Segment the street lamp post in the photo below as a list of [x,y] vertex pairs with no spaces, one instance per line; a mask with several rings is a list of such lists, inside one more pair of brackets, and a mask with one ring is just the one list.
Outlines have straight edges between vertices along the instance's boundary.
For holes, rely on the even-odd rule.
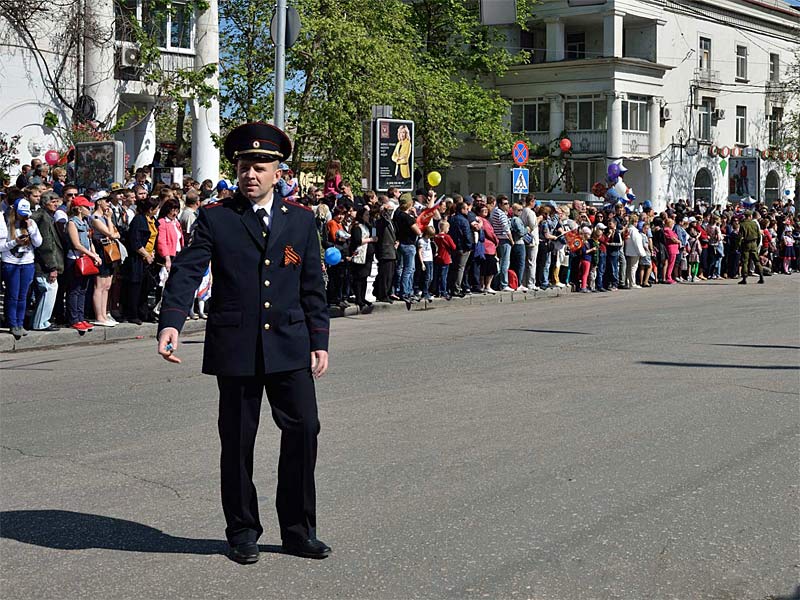
[[273,121],[275,126],[281,129],[284,129],[284,106],[285,84],[286,32],[287,8],[287,0],[277,0],[276,11],[276,35],[272,36],[275,44],[275,76],[274,99],[274,116]]

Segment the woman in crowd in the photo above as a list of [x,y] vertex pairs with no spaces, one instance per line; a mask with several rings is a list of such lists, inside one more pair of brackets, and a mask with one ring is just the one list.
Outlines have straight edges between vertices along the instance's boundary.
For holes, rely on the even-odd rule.
[[163,263],[168,272],[171,268],[171,264],[175,257],[185,245],[184,240],[183,231],[177,218],[180,208],[180,204],[178,200],[171,198],[165,200],[161,206],[158,216],[158,235],[156,247],[157,255],[159,258],[159,263]]
[[68,212],[67,237],[69,249],[65,266],[65,273],[68,279],[67,308],[67,315],[70,326],[81,333],[93,330],[92,325],[85,320],[85,307],[86,295],[90,282],[95,275],[83,274],[76,265],[79,258],[86,256],[99,268],[103,261],[94,250],[89,235],[89,227],[87,219],[93,206],[89,200],[81,195],[73,200]]
[[724,244],[723,235],[720,226],[720,216],[711,216],[707,229],[709,248],[709,261],[710,267],[708,275],[708,279],[719,279],[721,275],[721,264],[724,253]]
[[92,300],[95,318],[91,323],[98,326],[109,327],[117,326],[118,322],[109,314],[108,305],[109,292],[111,288],[115,269],[119,261],[112,260],[105,248],[119,244],[120,235],[114,224],[109,200],[105,198],[98,199],[89,220],[92,231],[92,240],[96,254],[100,257],[101,263],[98,268],[99,272],[96,276]]
[[348,211],[344,206],[337,206],[334,211],[332,219],[325,224],[327,246],[336,248],[341,252],[342,260],[335,265],[328,266],[327,271],[329,278],[327,292],[327,298],[329,306],[338,306],[342,308],[349,306],[344,297],[344,279],[346,275],[345,258],[350,256],[347,250],[348,241],[350,237],[345,228],[344,224]]
[[351,236],[349,241],[350,271],[352,282],[352,289],[355,297],[355,301],[360,311],[372,306],[372,303],[366,300],[367,279],[370,273],[374,256],[374,244],[378,239],[372,235],[372,225],[369,206],[365,206],[358,209],[350,231]]
[[27,199],[18,199],[8,210],[8,226],[0,214],[0,255],[2,259],[2,279],[6,290],[5,301],[5,313],[7,322],[13,336],[17,339],[27,334],[24,325],[28,292],[35,274],[34,249],[42,245],[42,237],[36,224],[31,218],[31,206]]
[[341,168],[341,162],[338,160],[331,160],[327,166],[324,185],[324,197],[335,196],[339,195],[341,192],[342,181]]
[[158,208],[158,199],[150,197],[146,197],[137,201],[136,206],[137,213],[130,223],[128,235],[128,287],[127,301],[125,307],[127,321],[139,325],[145,320],[149,320],[151,316],[148,307],[148,297],[155,285],[157,275],[155,258],[155,251],[158,232],[158,224],[155,218]]
[[637,289],[641,287],[637,281],[638,268],[639,260],[645,253],[643,244],[642,235],[637,226],[638,220],[636,223],[631,219],[627,228],[624,244],[624,248],[626,259],[626,265],[625,284],[627,287]]
[[482,224],[482,230],[485,234],[484,245],[484,257],[480,263],[481,290],[483,293],[494,294],[496,293],[491,284],[498,273],[498,266],[496,256],[498,240],[490,221],[489,206],[483,205],[480,209],[478,217]]
[[512,237],[512,244],[510,262],[511,268],[517,276],[518,285],[516,290],[522,292],[527,292],[528,290],[523,284],[524,279],[525,261],[525,249],[524,236],[526,232],[526,228],[521,217],[523,209],[522,205],[515,202],[512,206],[512,215],[510,219],[510,225]]
[[672,275],[676,260],[680,250],[680,242],[678,237],[673,228],[675,223],[671,217],[667,217],[663,230],[664,240],[666,248],[667,264],[664,272],[665,276],[664,282],[668,284],[673,284],[677,283],[672,277]]

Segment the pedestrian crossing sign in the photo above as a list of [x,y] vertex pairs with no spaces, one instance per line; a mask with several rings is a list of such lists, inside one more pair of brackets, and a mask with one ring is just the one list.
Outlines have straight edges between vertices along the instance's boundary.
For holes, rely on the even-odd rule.
[[529,193],[529,169],[525,168],[514,168],[512,171],[512,185],[514,194],[525,194]]

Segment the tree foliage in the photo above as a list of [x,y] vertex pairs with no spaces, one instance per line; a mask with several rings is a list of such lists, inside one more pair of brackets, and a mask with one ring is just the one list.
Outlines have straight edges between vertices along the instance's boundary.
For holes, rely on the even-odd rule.
[[[508,104],[487,84],[525,56],[504,49],[501,29],[480,26],[478,5],[476,1],[452,0],[294,0],[302,21],[301,38],[287,53],[287,125],[295,139],[294,167],[313,162],[319,172],[330,158],[341,159],[346,178],[357,180],[361,172],[362,122],[370,120],[372,105],[392,105],[394,117],[415,120],[419,162],[424,171],[448,166],[453,150],[466,140],[476,142],[488,151],[487,157],[495,157],[510,146],[510,134],[505,122]],[[256,71],[247,67],[248,45],[243,37],[224,50],[231,53],[223,61],[223,114],[242,118],[252,116],[240,107],[258,105],[238,100],[244,90],[227,90],[228,84],[261,90],[263,98],[272,90],[271,63]],[[533,0],[519,0],[520,21],[525,22]],[[269,106],[259,109],[261,114],[271,114],[271,97]],[[268,15],[261,15],[259,23],[268,24]],[[232,6],[243,0],[226,0]]]

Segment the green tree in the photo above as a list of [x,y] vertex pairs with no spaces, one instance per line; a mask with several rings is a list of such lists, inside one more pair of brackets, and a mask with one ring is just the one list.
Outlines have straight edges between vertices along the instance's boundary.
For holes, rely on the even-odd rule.
[[247,0],[219,0],[220,37],[220,104],[224,129],[229,129],[231,124],[246,121],[271,119],[273,112],[274,46],[268,33],[275,2],[251,2]]

